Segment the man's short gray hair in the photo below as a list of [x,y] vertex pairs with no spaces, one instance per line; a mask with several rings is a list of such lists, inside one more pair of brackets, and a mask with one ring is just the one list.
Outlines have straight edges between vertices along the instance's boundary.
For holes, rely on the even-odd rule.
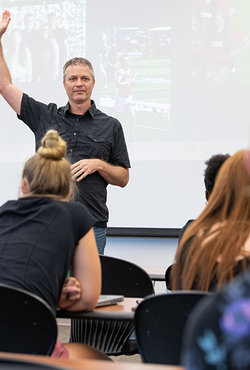
[[74,57],[66,62],[63,68],[63,79],[65,82],[66,70],[67,68],[72,65],[79,65],[79,64],[84,66],[88,66],[91,72],[93,79],[94,80],[95,80],[95,76],[93,67],[91,63],[91,62],[84,58],[80,57]]

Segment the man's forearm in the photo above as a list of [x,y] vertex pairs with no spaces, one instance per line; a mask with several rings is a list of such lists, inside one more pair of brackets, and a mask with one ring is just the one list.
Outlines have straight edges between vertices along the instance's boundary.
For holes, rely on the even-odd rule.
[[127,184],[129,180],[129,170],[120,166],[116,166],[100,160],[100,167],[98,171],[103,178],[109,183],[113,185],[116,185],[121,187],[125,187]]
[[11,75],[10,74],[8,68],[4,59],[3,52],[2,43],[0,38],[0,93],[2,94],[3,91],[6,86],[12,83]]
[[5,33],[8,27],[10,20],[10,15],[9,11],[5,10],[2,15],[0,22],[0,92],[4,98],[15,111],[18,114],[20,114],[21,106],[21,102],[23,94],[21,90],[12,84],[11,76],[3,56],[2,39],[3,34]]
[[120,186],[121,187],[125,187],[129,180],[129,172],[128,168],[124,168],[120,166],[117,166],[96,158],[90,159],[84,159],[77,162],[72,165],[71,166],[72,179],[76,179],[78,182],[83,180],[87,176],[97,171],[106,181],[112,185]]
[[2,37],[6,31],[8,27],[10,20],[10,15],[9,11],[4,11],[2,15],[2,17],[0,21],[0,93],[2,93],[3,89],[8,85],[12,83],[11,75],[10,74],[7,66],[4,59],[2,44]]

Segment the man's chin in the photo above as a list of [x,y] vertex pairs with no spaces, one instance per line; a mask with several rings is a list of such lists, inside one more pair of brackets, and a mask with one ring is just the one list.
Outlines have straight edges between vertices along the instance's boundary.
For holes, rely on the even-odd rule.
[[82,98],[79,97],[79,99],[75,98],[74,101],[75,104],[81,104],[85,103],[90,99]]

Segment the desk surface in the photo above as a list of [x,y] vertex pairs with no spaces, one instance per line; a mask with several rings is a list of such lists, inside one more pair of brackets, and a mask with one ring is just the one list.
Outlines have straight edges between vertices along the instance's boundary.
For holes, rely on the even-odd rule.
[[81,370],[130,370],[134,369],[139,370],[184,370],[184,368],[179,366],[148,364],[139,363],[139,364],[132,363],[112,362],[108,361],[88,360],[75,360],[52,358],[47,356],[27,355],[7,353],[0,353],[0,360],[5,359],[35,363],[47,365],[57,366],[62,369]]
[[57,318],[73,318],[77,319],[86,318],[96,318],[100,319],[117,318],[125,320],[132,320],[134,316],[134,309],[142,299],[140,298],[130,298],[124,297],[124,301],[118,303],[114,305],[96,308],[95,310],[91,311],[85,311],[73,312],[61,310],[57,310]]

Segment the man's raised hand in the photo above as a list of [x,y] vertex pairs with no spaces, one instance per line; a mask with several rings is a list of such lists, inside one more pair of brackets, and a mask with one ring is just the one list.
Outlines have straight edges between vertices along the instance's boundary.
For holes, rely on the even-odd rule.
[[0,23],[0,37],[4,34],[8,27],[10,20],[11,20],[10,13],[8,10],[6,10],[2,13],[2,17]]

